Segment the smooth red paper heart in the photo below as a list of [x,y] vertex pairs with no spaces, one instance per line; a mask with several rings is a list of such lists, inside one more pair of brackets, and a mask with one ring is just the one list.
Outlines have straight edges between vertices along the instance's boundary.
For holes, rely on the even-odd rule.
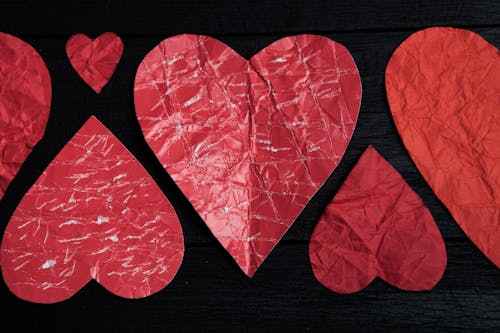
[[13,36],[0,32],[0,199],[2,198],[7,188],[34,147],[44,135],[47,122],[49,117],[52,93],[50,75],[44,62],[38,53],[27,43]]
[[445,246],[440,233],[430,213],[422,201],[398,173],[371,145],[361,157],[320,219],[312,234],[309,250],[310,260],[314,274],[320,283],[329,289],[342,294],[353,293],[364,289],[377,276],[400,289],[414,291],[432,289],[442,277],[447,261]]
[[55,303],[69,298],[93,278],[112,293],[125,298],[139,298],[153,294],[168,285],[178,270],[183,257],[184,249],[181,226],[172,206],[148,173],[114,135],[93,116],[85,124],[65,146],[23,198],[6,228],[1,247],[1,264],[4,280],[11,291],[20,298],[36,303]]
[[136,113],[146,140],[158,158],[214,234],[248,276],[252,276],[294,221],[310,199],[339,163],[354,131],[361,99],[361,82],[355,62],[346,48],[325,37],[306,35],[284,38],[270,45],[247,61],[225,44],[209,37],[193,35],[179,35],[163,41],[147,55],[138,68],[134,88]]
[[500,267],[500,51],[472,31],[450,28],[429,28],[413,34],[396,49],[388,64],[386,71],[386,90],[393,118],[404,144],[419,170],[438,197],[447,207],[456,221],[471,240],[496,266]]
[[72,66],[79,75],[96,93],[100,93],[103,87],[107,84],[114,72],[121,58],[124,47],[122,41],[119,36],[111,32],[107,32],[93,40],[81,33],[72,36],[66,43],[66,49],[67,55]]

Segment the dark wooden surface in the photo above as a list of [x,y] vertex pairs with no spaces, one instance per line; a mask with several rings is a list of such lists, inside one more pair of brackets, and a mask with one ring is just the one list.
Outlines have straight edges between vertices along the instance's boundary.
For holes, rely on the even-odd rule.
[[[426,184],[409,158],[397,134],[389,112],[384,89],[384,73],[387,62],[395,47],[413,32],[428,26],[447,25],[471,29],[496,46],[500,47],[500,2],[495,0],[467,1],[446,0],[386,1],[268,1],[264,4],[246,3],[240,0],[224,1],[132,1],[128,2],[91,0],[53,4],[42,1],[1,0],[0,5],[0,30],[20,37],[35,47],[47,63],[53,81],[53,103],[46,134],[30,156],[0,203],[0,224],[2,232],[22,197],[58,152],[91,114],[96,115],[136,156],[159,184],[178,212],[185,236],[186,251],[184,261],[174,281],[162,291],[146,299],[130,300],[117,298],[93,281],[69,300],[55,305],[37,305],[20,300],[11,294],[4,283],[0,283],[0,331],[26,329],[51,331],[68,330],[124,332],[195,330],[274,331],[429,331],[483,331],[500,332],[500,273],[467,238]],[[132,90],[136,68],[145,54],[163,39],[175,34],[186,32],[210,35],[223,41],[247,58],[280,37],[302,33],[315,33],[329,37],[345,45],[355,57],[362,78],[363,98],[357,129],[342,162],[251,280],[247,278],[215,239],[156,159],[143,139],[134,112]],[[403,176],[429,207],[444,237],[448,253],[448,265],[442,281],[431,291],[412,293],[400,291],[378,280],[361,292],[347,296],[338,295],[321,286],[313,277],[308,258],[308,241],[317,219],[368,144],[373,145]],[[105,31],[114,31],[123,38],[125,51],[115,74],[99,96],[92,92],[74,72],[65,56],[65,41],[74,33],[83,32],[95,37]]]

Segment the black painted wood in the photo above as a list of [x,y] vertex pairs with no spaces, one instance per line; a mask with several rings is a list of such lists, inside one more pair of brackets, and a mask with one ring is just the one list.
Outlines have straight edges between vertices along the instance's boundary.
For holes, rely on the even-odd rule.
[[500,24],[500,5],[498,1],[485,0],[467,1],[445,0],[426,0],[408,1],[388,0],[384,1],[370,0],[357,1],[293,0],[284,1],[270,0],[257,3],[240,0],[226,0],[204,1],[191,0],[173,1],[154,1],[134,0],[126,1],[110,0],[106,1],[95,0],[55,2],[3,0],[0,19],[2,29],[28,35],[51,35],[64,36],[70,33],[82,31],[99,33],[104,30],[113,30],[122,35],[163,35],[167,32],[172,33],[240,34],[255,33],[263,34],[272,33],[347,31],[413,29],[431,25],[487,26]]
[[[0,30],[21,37],[36,48],[47,63],[53,82],[53,104],[46,135],[32,153],[0,203],[0,231],[4,229],[21,198],[59,151],[91,114],[97,115],[145,166],[171,201],[179,214],[185,235],[186,255],[177,277],[164,291],[142,300],[125,300],[112,295],[96,283],[91,283],[65,303],[46,306],[31,304],[15,298],[2,281],[0,285],[1,318],[9,325],[46,330],[87,330],[99,328],[115,331],[153,331],[178,329],[256,331],[278,330],[377,331],[383,330],[432,331],[500,331],[500,273],[467,238],[426,184],[408,156],[392,122],[385,96],[384,79],[385,66],[395,47],[414,31],[427,26],[450,25],[468,28],[478,33],[495,46],[500,47],[500,2],[492,0],[470,1],[343,1],[268,1],[263,5],[241,1],[154,1],[152,5],[142,1],[87,1],[60,3],[4,0],[0,4]],[[136,68],[146,53],[165,37],[184,32],[206,34],[218,38],[248,58],[273,41],[287,35],[303,33],[319,33],[340,42],[352,52],[360,71],[363,85],[363,99],[357,129],[342,162],[252,279],[247,279],[218,243],[156,159],[143,139],[134,112],[132,90]],[[308,240],[319,216],[334,195],[365,148],[371,143],[395,167],[429,207],[445,239],[449,260],[444,277],[433,291],[418,293],[401,292],[377,280],[364,291],[350,296],[337,295],[321,286],[314,278],[308,260]],[[100,95],[96,95],[74,72],[66,58],[65,43],[72,33],[84,32],[94,37],[105,31],[115,31],[124,39],[125,52],[115,74]]]

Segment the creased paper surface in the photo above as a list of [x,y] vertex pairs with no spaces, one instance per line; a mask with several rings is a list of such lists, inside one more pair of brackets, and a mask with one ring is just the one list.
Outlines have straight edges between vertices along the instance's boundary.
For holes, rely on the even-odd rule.
[[1,266],[4,279],[10,290],[20,298],[37,303],[52,303],[68,299],[93,278],[113,293],[124,298],[139,298],[153,294],[168,285],[178,270],[184,254],[183,236],[179,221],[171,205],[148,173],[112,133],[92,116],[66,145],[23,198],[6,228],[1,247]]
[[158,158],[214,234],[248,276],[252,276],[310,199],[339,163],[355,128],[361,97],[360,77],[354,61],[346,48],[325,37],[306,35],[284,38],[270,45],[247,61],[226,45],[210,37],[191,35],[181,35],[164,40],[146,56],[138,68],[134,88],[136,113],[146,140]]
[[72,36],[66,43],[66,49],[67,55],[72,66],[81,78],[98,94],[111,78],[121,58],[123,52],[124,46],[119,36],[111,32],[107,32],[93,40],[81,33]]
[[402,139],[409,153],[419,170],[438,197],[447,207],[456,221],[472,241],[496,266],[500,267],[500,51],[472,31],[449,28],[429,28],[413,34],[397,48],[390,60],[386,70],[386,89],[393,118]]
[[320,283],[329,289],[342,294],[354,293],[363,289],[377,276],[394,286],[404,290],[415,291],[432,289],[442,277],[447,261],[445,246],[440,233],[430,213],[416,193],[412,190],[400,175],[371,145],[361,157],[320,219],[312,234],[309,250],[310,260],[314,274]]
[[47,67],[42,59],[35,49],[25,42],[13,36],[0,32],[0,199],[2,198],[8,186],[34,147],[43,136],[49,116],[52,92],[51,81]]

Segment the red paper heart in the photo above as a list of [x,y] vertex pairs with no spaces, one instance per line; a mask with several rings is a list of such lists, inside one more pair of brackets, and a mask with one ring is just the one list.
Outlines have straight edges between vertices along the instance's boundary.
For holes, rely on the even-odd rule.
[[71,64],[75,70],[79,75],[96,93],[100,93],[101,89],[105,86],[113,74],[122,55],[124,46],[119,36],[111,32],[106,32],[94,40],[81,33],[72,36],[66,43],[66,51]]
[[128,298],[136,298],[148,296],[162,289],[173,279],[182,261],[184,249],[181,226],[172,207],[157,185],[142,166],[111,132],[92,116],[54,159],[19,204],[6,229],[1,246],[1,264],[4,280],[12,292],[22,299],[40,303],[52,303],[68,299],[92,279],[96,280],[107,289],[116,295]]
[[416,193],[407,184],[395,169],[372,147],[368,147],[345,181],[333,200],[327,207],[312,235],[309,249],[311,265],[315,276],[321,284],[334,291],[343,294],[356,292],[366,287],[377,276],[400,289],[413,291],[431,289],[442,277],[447,262],[445,246],[439,231],[430,213]]
[[52,92],[50,76],[46,66],[39,54],[27,43],[13,36],[0,32],[0,175],[0,200],[10,183],[34,147],[44,135],[45,129],[49,116]]
[[283,38],[262,50],[248,61],[224,44],[210,37],[191,35],[181,35],[164,40],[146,56],[139,67],[135,82],[135,102],[137,116],[146,140],[158,158],[214,234],[248,276],[252,276],[314,194],[333,171],[341,159],[355,128],[361,97],[361,83],[355,63],[347,49],[325,37],[306,35]]
[[500,51],[477,35],[467,30],[448,28],[429,28],[411,35],[394,53],[389,62],[386,72],[386,89],[393,118],[402,139],[409,153],[419,170],[438,197],[447,207],[456,221],[472,241],[496,266],[500,267]]

